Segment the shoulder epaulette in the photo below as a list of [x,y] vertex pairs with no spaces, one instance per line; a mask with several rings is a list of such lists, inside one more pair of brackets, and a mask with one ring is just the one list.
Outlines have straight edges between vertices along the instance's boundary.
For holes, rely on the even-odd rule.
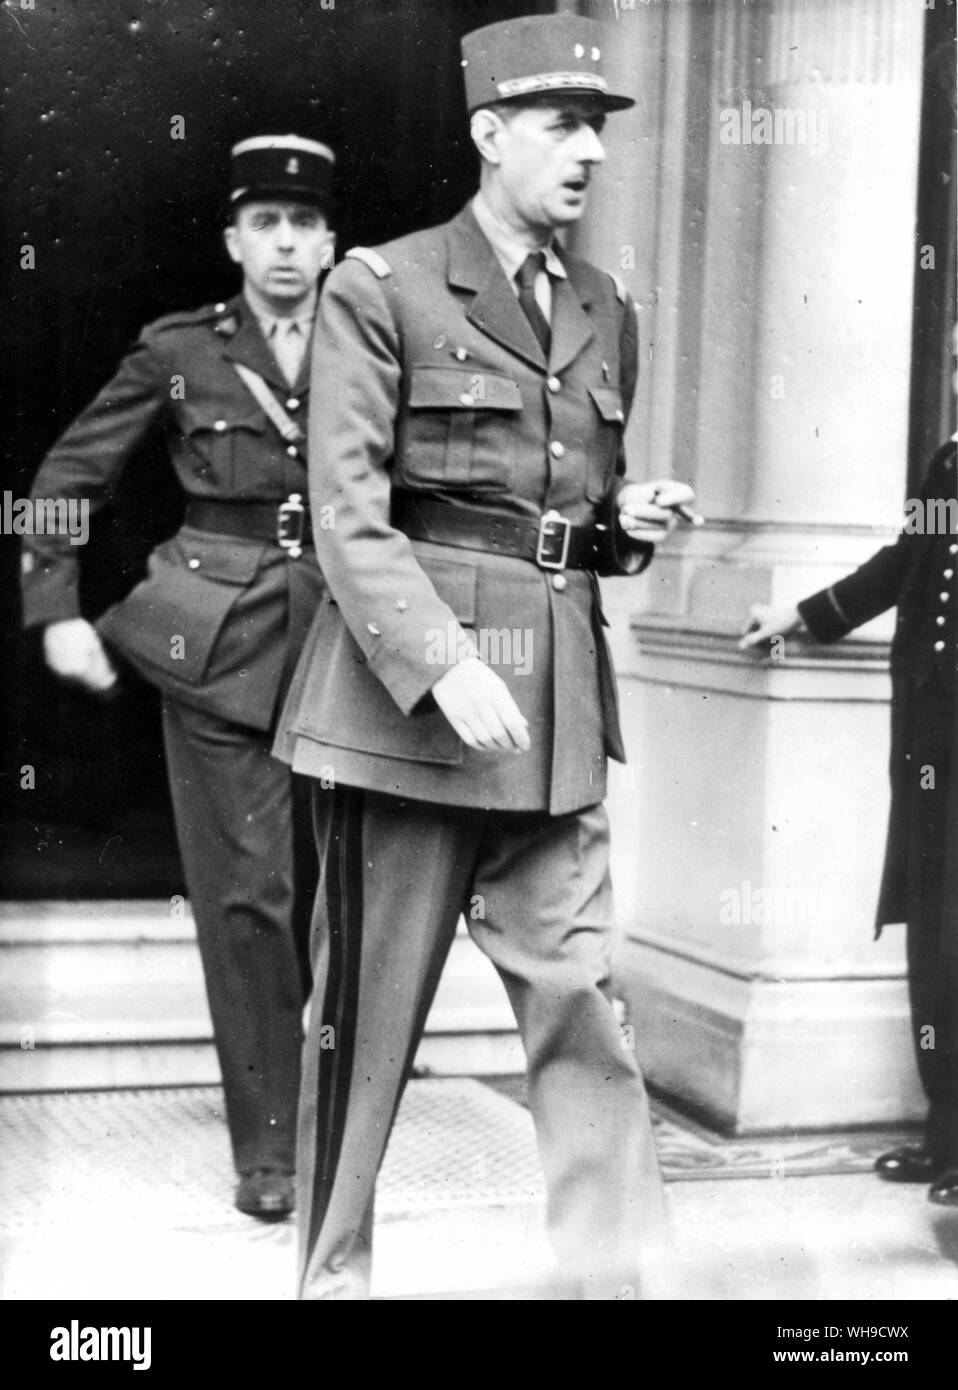
[[352,248],[346,252],[346,257],[358,260],[364,264],[380,279],[386,278],[392,273],[392,269],[388,262],[377,252],[369,248],[360,246]]
[[164,316],[148,325],[152,330],[159,331],[198,324],[210,321],[225,314],[226,306],[223,302],[212,305],[207,305],[195,310],[184,310]]
[[613,273],[609,272],[609,276],[613,283],[616,291],[617,298],[622,303],[626,303],[628,292],[624,282],[618,276]]

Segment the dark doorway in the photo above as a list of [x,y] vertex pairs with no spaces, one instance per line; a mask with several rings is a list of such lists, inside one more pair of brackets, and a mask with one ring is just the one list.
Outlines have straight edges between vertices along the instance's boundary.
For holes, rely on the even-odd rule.
[[[462,32],[514,14],[552,11],[556,6],[543,0],[237,0],[203,6],[194,0],[117,0],[104,7],[12,1],[2,8],[2,162],[6,313],[0,330],[8,396],[3,435],[3,488],[23,497],[47,447],[108,376],[143,323],[161,314],[219,299],[237,288],[219,240],[229,146],[250,133],[291,131],[328,140],[339,150],[340,246],[375,242],[449,217],[470,193],[476,171],[463,116],[458,40]],[[0,894],[7,897],[150,896],[178,891],[181,885],[165,785],[156,695],[140,684],[109,705],[97,704],[58,686],[45,672],[37,639],[22,637],[17,593],[18,543],[5,537],[0,611],[6,658],[0,708],[5,737]],[[125,592],[142,572],[149,549],[178,525],[179,501],[160,453],[146,449],[128,470],[114,504],[95,524],[84,566],[84,604],[91,615]],[[33,246],[34,269],[21,268],[21,247]]]

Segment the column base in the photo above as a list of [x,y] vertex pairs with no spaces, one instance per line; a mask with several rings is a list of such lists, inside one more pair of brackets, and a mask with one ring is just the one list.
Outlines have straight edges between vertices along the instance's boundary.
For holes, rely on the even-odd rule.
[[635,1030],[636,1050],[646,1081],[681,1105],[692,1108],[717,1129],[732,1136],[863,1126],[895,1125],[924,1119],[925,1107],[913,1057],[906,981],[897,978],[778,980],[743,977],[633,938],[623,945],[618,961],[617,992],[626,1002],[627,1021]]

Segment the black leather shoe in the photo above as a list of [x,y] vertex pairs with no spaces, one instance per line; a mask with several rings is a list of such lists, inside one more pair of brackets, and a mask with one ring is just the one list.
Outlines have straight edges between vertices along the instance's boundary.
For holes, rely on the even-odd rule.
[[929,1183],[936,1178],[940,1165],[933,1156],[923,1147],[902,1146],[880,1156],[875,1163],[875,1170],[880,1178],[889,1182],[912,1183]]
[[929,1189],[929,1200],[938,1205],[958,1207],[958,1166],[950,1166],[939,1175]]
[[278,1221],[284,1219],[295,1209],[295,1198],[293,1174],[257,1168],[249,1173],[241,1175],[235,1198],[235,1206],[241,1211],[264,1221]]

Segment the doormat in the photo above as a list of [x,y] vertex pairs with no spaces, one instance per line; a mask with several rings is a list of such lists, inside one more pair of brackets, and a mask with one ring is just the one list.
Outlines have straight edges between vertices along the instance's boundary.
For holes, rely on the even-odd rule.
[[[232,1206],[234,1180],[219,1086],[0,1096],[0,1231],[11,1232],[55,1224],[157,1220],[169,1226],[228,1225],[246,1221]],[[413,1079],[407,1089],[377,1186],[377,1217],[388,1219],[417,1211],[518,1204],[541,1204],[544,1195],[532,1121],[528,1111],[499,1086],[468,1078]],[[883,1131],[761,1139],[722,1139],[656,1101],[653,1105],[656,1139],[667,1181],[857,1173],[868,1169],[879,1152],[901,1140],[905,1133]]]

